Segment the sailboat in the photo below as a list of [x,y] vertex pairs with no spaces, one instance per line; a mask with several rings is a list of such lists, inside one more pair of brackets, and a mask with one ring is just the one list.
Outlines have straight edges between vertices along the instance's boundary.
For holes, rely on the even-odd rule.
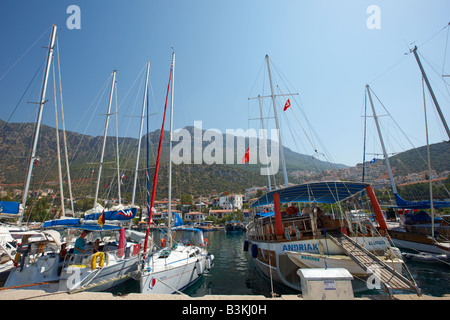
[[169,184],[168,207],[171,208],[171,166],[173,109],[174,81],[175,53],[173,53],[170,74],[160,138],[157,159],[154,176],[152,193],[148,208],[149,217],[144,246],[143,258],[140,265],[140,269],[136,277],[140,285],[140,292],[150,294],[166,294],[179,293],[200,278],[205,271],[211,268],[214,257],[208,253],[207,248],[208,244],[207,240],[203,238],[203,234],[201,230],[194,228],[174,227],[172,223],[172,215],[168,214],[168,224],[167,229],[151,229],[152,217],[156,191],[160,156],[163,137],[169,91],[171,89],[169,166]]
[[[405,277],[402,272],[405,266],[400,253],[391,248],[386,237],[386,223],[371,184],[342,181],[311,182],[289,186],[285,166],[281,139],[279,139],[281,159],[285,180],[285,188],[271,190],[250,205],[258,212],[247,228],[247,239],[244,245],[244,250],[250,251],[258,269],[273,281],[298,291],[302,291],[298,268],[321,268],[344,267],[352,273],[354,291],[363,291],[368,289],[367,280],[373,275],[382,270],[377,276],[384,288],[391,293],[394,289],[413,290],[419,294],[420,290],[411,277]],[[381,227],[378,231],[367,215],[355,215],[348,209],[362,203],[357,199],[363,192],[367,194],[378,222]],[[275,120],[279,129],[277,110],[271,76],[268,56],[266,56]],[[280,206],[284,203],[289,205],[283,213]],[[304,206],[300,211],[300,204]]]
[[137,212],[138,206],[134,205],[134,203],[126,206],[121,203],[120,183],[118,151],[118,144],[117,147],[117,168],[118,190],[119,204],[111,208],[110,211],[105,211],[105,208],[98,203],[98,199],[100,182],[102,171],[105,148],[108,128],[109,122],[109,117],[111,114],[111,106],[112,102],[116,76],[116,70],[114,70],[112,74],[112,78],[111,87],[105,125],[102,149],[99,165],[97,181],[95,194],[94,201],[94,207],[85,213],[85,219],[90,220],[98,220],[103,213],[105,217],[115,216],[113,217],[123,216],[124,219],[129,220],[135,217]]
[[[89,290],[104,291],[120,284],[129,278],[132,272],[136,271],[139,259],[140,245],[125,240],[125,229],[119,223],[127,223],[136,215],[137,206],[130,208],[124,207],[109,211],[103,210],[98,216],[95,212],[86,214],[84,219],[75,219],[65,218],[46,221],[41,231],[29,231],[25,233],[21,233],[23,237],[22,242],[17,248],[17,253],[14,258],[14,268],[9,275],[5,283],[6,287],[17,289],[40,289],[48,292]],[[85,243],[84,248],[80,249],[79,245],[75,238],[80,232]],[[108,110],[109,115],[115,75],[114,71]],[[57,28],[54,26],[51,45],[49,50],[53,49],[54,36]],[[107,220],[116,224],[106,224]],[[107,124],[105,130],[105,140],[106,138]]]
[[[450,202],[430,200],[418,201],[408,201],[402,198],[398,193],[383,138],[380,128],[377,115],[373,104],[370,87],[366,84],[366,89],[371,107],[384,157],[387,168],[392,189],[395,197],[396,207],[399,211],[401,224],[393,226],[389,228],[389,234],[394,245],[399,248],[412,250],[416,252],[425,252],[429,254],[430,260],[447,260],[450,256],[450,243],[449,239],[450,233],[450,226],[443,218],[435,225],[434,208],[450,207]],[[424,210],[421,214],[413,214],[408,212],[417,209],[431,209],[432,214],[431,218]],[[404,255],[408,258],[414,258],[415,253]],[[424,254],[417,257],[420,260],[424,260]],[[414,52],[420,64],[415,47]],[[438,109],[439,107],[436,100],[435,104]],[[438,258],[431,255],[440,255]],[[432,92],[431,85],[428,89]],[[423,73],[425,80],[427,75]]]

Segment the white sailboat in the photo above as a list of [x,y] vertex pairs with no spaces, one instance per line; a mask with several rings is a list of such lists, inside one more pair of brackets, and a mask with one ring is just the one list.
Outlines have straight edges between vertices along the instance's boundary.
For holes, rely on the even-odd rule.
[[[424,209],[431,209],[431,218],[424,212],[425,219],[419,219],[419,215],[410,215],[410,219],[405,219],[406,213],[402,213],[401,225],[394,225],[389,228],[389,234],[394,245],[399,248],[412,250],[416,252],[425,252],[429,254],[440,255],[445,255],[448,259],[450,256],[450,241],[448,237],[450,234],[450,228],[444,220],[441,226],[435,225],[434,208],[443,207],[450,207],[450,202],[444,201],[437,201],[432,199],[432,192],[430,192],[431,200],[417,201],[408,201],[403,199],[398,193],[389,159],[381,132],[377,116],[372,99],[370,86],[366,85],[366,91],[367,91],[382,149],[396,203],[396,207],[404,212],[405,210]],[[417,257],[422,261],[425,257],[422,255]],[[415,48],[414,52],[417,59],[418,57]],[[406,257],[413,257],[413,255],[409,255]],[[416,219],[416,223],[411,221]],[[421,60],[417,60],[420,66],[420,61]],[[438,103],[435,107],[439,108]],[[439,261],[436,257],[434,260]],[[425,79],[426,74],[423,74]],[[429,89],[432,92],[431,86]],[[430,158],[427,162],[430,163]]]
[[171,208],[171,164],[173,107],[175,54],[173,53],[163,121],[159,143],[158,156],[155,171],[152,194],[149,209],[148,225],[144,247],[144,257],[141,263],[140,270],[136,277],[139,281],[141,293],[154,294],[166,294],[179,293],[200,278],[204,272],[212,267],[213,256],[207,253],[207,241],[203,238],[203,234],[201,230],[193,228],[174,227],[172,223],[172,216],[169,212],[168,228],[164,230],[151,230],[152,216],[158,175],[159,161],[163,136],[169,90],[171,86],[170,130],[169,167],[169,202],[168,207]]
[[[47,292],[82,290],[104,291],[125,281],[137,267],[140,248],[140,244],[127,243],[125,237],[125,229],[118,224],[127,223],[135,216],[137,207],[127,208],[123,206],[106,212],[86,214],[84,220],[63,218],[44,222],[43,230],[37,231],[21,232],[22,241],[14,258],[14,268],[6,279],[5,287],[23,289],[41,289]],[[75,239],[80,232],[85,235],[83,252],[74,251],[78,245]],[[108,110],[109,115],[115,76],[114,71]],[[54,37],[56,32],[56,26],[54,26],[51,44],[48,51],[53,50]],[[104,221],[114,221],[117,225],[106,225]],[[104,131],[106,140],[107,124]],[[50,53],[48,59],[52,59]]]

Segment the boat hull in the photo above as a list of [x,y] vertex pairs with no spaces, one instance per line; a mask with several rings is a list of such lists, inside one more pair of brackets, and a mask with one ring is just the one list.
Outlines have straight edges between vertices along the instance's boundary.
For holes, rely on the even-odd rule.
[[432,253],[435,254],[444,254],[450,258],[450,243],[441,243],[433,241],[431,238],[423,234],[418,234],[406,232],[405,230],[399,229],[390,229],[389,233],[391,240],[396,247],[403,249],[407,249],[415,251]]
[[190,257],[182,257],[178,259],[173,259],[166,262],[160,261],[156,261],[152,268],[147,267],[147,269],[141,273],[139,281],[140,285],[140,292],[147,294],[173,294],[178,293],[190,286],[200,278],[205,270],[211,269],[211,262],[206,261],[212,257],[205,252],[204,250],[201,254]]
[[[259,241],[249,240],[249,246],[251,246],[252,253],[256,265],[261,272],[274,281],[297,291],[301,291],[300,276],[296,273],[300,267],[289,258],[288,252],[316,254],[318,255],[323,254],[341,256],[346,255],[342,249],[329,239],[321,238],[323,239],[314,239],[284,242]],[[383,252],[389,247],[384,237],[352,237],[352,239],[369,250],[373,250],[379,253]],[[356,279],[352,283],[354,291],[358,292],[367,290],[366,282]],[[325,267],[322,264],[321,268]]]

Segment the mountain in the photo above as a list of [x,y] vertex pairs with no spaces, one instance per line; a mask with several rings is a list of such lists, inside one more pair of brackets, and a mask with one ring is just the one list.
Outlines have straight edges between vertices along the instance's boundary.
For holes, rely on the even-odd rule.
[[[194,156],[194,144],[205,135],[205,131],[201,131],[201,137],[194,137],[194,127],[184,128],[191,138],[190,143],[191,148],[190,161],[186,164],[173,165],[173,195],[178,198],[182,194],[205,195],[226,192],[241,192],[250,187],[267,185],[267,177],[260,174],[261,164],[241,164],[241,159],[234,159],[233,164],[193,164]],[[33,123],[8,123],[0,120],[0,184],[13,188],[22,189],[26,176],[35,127]],[[66,132],[73,193],[75,197],[83,197],[94,194],[99,160],[104,137],[94,137],[73,132]],[[31,190],[50,186],[56,191],[58,187],[58,175],[56,129],[42,125],[37,150],[37,157],[41,160],[34,166]],[[119,138],[121,176],[126,175],[122,185],[122,196],[131,197],[138,140],[134,138]],[[107,137],[100,191],[105,197],[116,197],[117,181],[116,156],[116,137]],[[333,168],[330,163],[316,160],[309,156],[296,153],[285,147],[285,155],[288,172],[303,170],[318,171]],[[162,147],[157,196],[164,197],[167,193],[167,171],[168,167],[169,133],[165,131]],[[146,196],[145,188],[146,134],[142,140],[137,196],[142,199]],[[151,167],[155,164],[160,134],[160,130],[149,133],[149,160]],[[282,164],[272,183],[283,184]],[[211,142],[201,140],[201,146],[204,155]],[[237,145],[238,137],[229,136],[227,141],[233,141]],[[223,135],[222,145],[226,147],[227,137]],[[149,169],[151,180],[154,168]],[[62,160],[63,173],[66,161]],[[60,139],[62,147],[62,133],[60,129]],[[248,137],[244,141],[248,146]],[[174,141],[174,146],[181,142]],[[346,166],[336,165],[341,168]]]

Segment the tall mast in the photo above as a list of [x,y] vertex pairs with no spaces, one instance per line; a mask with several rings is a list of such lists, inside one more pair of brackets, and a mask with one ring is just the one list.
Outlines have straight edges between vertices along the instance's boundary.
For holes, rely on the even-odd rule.
[[[36,129],[34,138],[33,145],[28,171],[22,202],[24,208],[25,208],[28,195],[29,187],[31,180],[32,172],[34,163],[36,159],[36,152],[42,118],[43,109],[45,101],[45,98],[51,62],[52,60],[57,28],[56,25],[52,25],[52,32],[48,49],[46,66],[45,68],[44,79],[41,92],[39,106],[39,111],[36,125]],[[23,219],[23,212],[18,221],[18,225],[21,226]]]
[[59,179],[60,195],[61,217],[65,217],[65,212],[63,184],[62,170],[61,161],[61,157],[60,142],[59,138],[58,119],[57,103],[56,86],[55,68],[54,59],[52,62],[53,80],[54,97],[55,113],[55,119],[56,141],[57,150],[58,172]]
[[[148,220],[148,225],[144,245],[144,259],[147,252],[148,240],[151,225],[152,221],[152,212],[154,205],[157,182],[159,169],[159,165],[162,145],[166,115],[168,98],[172,76],[173,65],[171,65],[169,81],[167,89],[166,98],[162,123],[160,137],[159,139],[158,152],[156,160],[154,175],[153,180],[153,184],[152,193],[150,201],[150,206]],[[148,123],[148,117],[147,119],[147,125]],[[148,134],[147,137],[148,140]],[[148,176],[148,171],[147,174]]]
[[106,142],[109,119],[113,94],[116,75],[117,70],[113,70],[111,86],[109,101],[108,106],[108,110],[106,116],[106,122],[105,126],[103,144],[100,162],[99,165],[99,169],[97,183],[95,196],[94,201],[94,209],[97,205],[97,204],[99,189],[101,175],[103,162],[105,148]]
[[58,78],[59,80],[60,102],[61,106],[61,114],[62,124],[63,136],[65,155],[66,168],[67,172],[68,182],[69,193],[71,206],[72,214],[74,214],[74,207],[72,191],[71,182],[70,170],[69,163],[68,154],[67,143],[65,127],[64,113],[63,104],[62,88],[61,79],[60,65],[59,52],[59,45],[57,40],[56,44],[57,50],[57,57],[59,76]]
[[135,172],[133,188],[132,199],[132,205],[136,204],[135,203],[136,187],[137,183],[138,167],[140,155],[141,144],[141,140],[143,128],[143,123],[147,98],[148,85],[149,73],[150,62],[148,60],[147,65],[147,69],[145,86],[144,93],[143,103],[141,117],[140,129],[139,133],[138,144],[138,149],[136,159]]
[[288,187],[288,180],[285,161],[284,150],[282,141],[281,137],[281,133],[279,125],[279,120],[278,120],[276,104],[275,95],[273,90],[273,86],[270,67],[269,61],[269,57],[270,56],[266,55],[266,59],[267,65],[270,84],[271,90],[271,95],[273,104],[274,114],[279,141],[281,159],[283,167],[284,178],[285,182],[285,186]]
[[383,154],[386,164],[388,171],[389,176],[394,194],[397,194],[397,189],[394,180],[390,164],[386,150],[380,127],[378,122],[378,118],[374,107],[370,91],[370,87],[367,83],[366,88],[368,94],[369,100],[372,110],[375,121],[376,126],[380,141],[382,148]]
[[421,62],[417,53],[417,47],[416,45],[412,51],[418,64],[421,71],[423,77],[430,93],[435,106],[442,122],[446,131],[448,137],[450,142],[450,131],[445,119],[443,115],[440,107],[435,95],[433,91]]
[[173,113],[174,91],[174,80],[175,58],[175,54],[173,51],[172,58],[172,72],[171,95],[171,99],[170,120],[169,143],[169,165],[168,198],[168,225],[169,243],[172,248],[172,235],[170,231],[171,227],[172,214],[171,209],[171,197],[172,175],[172,142],[173,120]]
[[[263,137],[264,141],[263,142],[264,150],[266,158],[266,160],[268,156],[267,153],[267,145],[268,143],[266,138],[266,134],[264,126],[264,121],[262,107],[261,101],[261,97],[262,96],[258,95],[258,99],[260,112],[261,120],[261,125],[263,132]],[[268,179],[268,188],[270,192],[271,190],[271,180],[269,172],[269,162],[267,165],[268,172],[267,173]]]

